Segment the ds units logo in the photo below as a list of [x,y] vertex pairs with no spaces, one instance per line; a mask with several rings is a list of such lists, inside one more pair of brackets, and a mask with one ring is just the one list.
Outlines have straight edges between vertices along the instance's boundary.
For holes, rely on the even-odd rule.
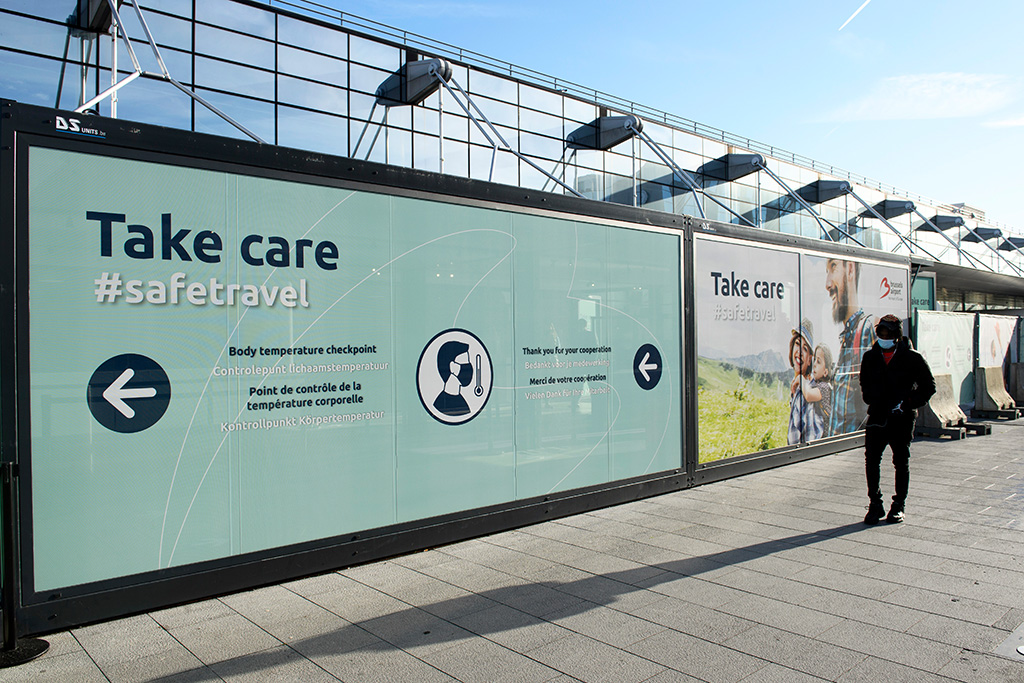
[[66,118],[62,116],[55,116],[55,129],[59,131],[97,138],[106,138],[106,132],[91,127],[83,126],[81,120],[76,118]]

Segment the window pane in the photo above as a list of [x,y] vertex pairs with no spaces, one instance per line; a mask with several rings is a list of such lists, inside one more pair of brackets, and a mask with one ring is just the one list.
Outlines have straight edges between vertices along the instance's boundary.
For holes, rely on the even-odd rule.
[[[275,128],[274,115],[274,105],[270,103],[206,91],[199,91],[200,96],[215,106],[221,111],[265,141],[271,143],[274,139]],[[202,105],[197,103],[195,108],[196,114],[196,131],[238,138],[249,139],[249,136]]]
[[[192,44],[192,25],[190,21],[167,16],[156,12],[144,12],[144,17],[152,35],[158,46],[169,46],[185,50],[191,50]],[[124,31],[132,40],[137,56],[142,57],[142,53],[151,53],[146,35],[134,11],[126,6],[119,11],[124,27]]]
[[343,87],[347,87],[347,79],[348,67],[346,62],[285,46],[280,46],[278,52],[278,71]]
[[564,143],[560,140],[524,132],[520,134],[520,152],[525,154],[555,161],[559,160],[562,156],[564,149]]
[[[473,100],[491,123],[495,125],[511,126],[518,128],[518,109],[516,106],[495,100],[482,97],[474,97]],[[479,118],[479,114],[473,109],[473,114]]]
[[350,88],[368,94],[374,94],[379,86],[392,74],[385,71],[355,64],[350,64]]
[[344,59],[348,55],[347,40],[347,34],[318,25],[311,22],[307,22],[281,15],[278,20],[279,39],[281,42],[317,51],[325,54]]
[[[177,15],[191,20],[193,8],[192,0],[145,0],[141,5],[144,11],[149,9],[153,9]],[[148,23],[149,19],[148,11],[145,15]]]
[[469,145],[463,142],[456,142],[445,138],[443,150],[444,162],[443,173],[463,177],[469,177]]
[[556,116],[535,111],[525,108],[520,108],[520,125],[523,130],[556,138],[562,138],[563,122],[560,116]]
[[[578,123],[591,123],[597,116],[597,107],[593,104],[580,101],[569,97],[565,97],[563,105],[565,118]],[[579,126],[567,124],[567,133]]]
[[340,89],[285,76],[278,76],[278,96],[280,102],[298,105],[314,109],[322,110],[332,114],[343,115],[347,114],[347,91]]
[[[59,58],[63,58],[65,41],[68,29],[64,26],[7,14],[0,14],[0,45],[9,48],[20,49],[35,53],[42,53]],[[75,41],[73,40],[70,49],[69,55],[75,59],[79,58],[80,53]]]
[[244,36],[234,33],[200,25],[196,25],[196,52],[224,58],[256,67],[260,67],[273,70],[275,66],[273,43]]
[[248,34],[270,39],[274,39],[274,15],[262,9],[226,0],[204,0],[196,3],[196,19],[213,25],[233,29]]
[[[0,8],[13,10],[36,15],[63,23],[74,8],[74,3],[67,0],[33,0],[30,4],[24,0],[0,0]],[[11,19],[5,15],[0,23],[5,23]]]
[[375,124],[368,125],[364,122],[352,120],[349,127],[350,149],[350,154],[353,158],[362,159],[384,163],[386,151],[385,135],[382,127]]
[[261,71],[211,59],[196,57],[196,81],[197,85],[220,89],[273,101],[274,95],[274,73]]
[[439,138],[417,134],[415,137],[415,168],[422,170],[434,172],[439,172]]
[[[413,166],[413,137],[411,132],[398,129],[389,129],[384,136],[387,147],[386,163],[393,165],[407,167]],[[430,169],[436,171],[436,161],[434,168]]]
[[119,91],[118,98],[118,118],[149,123],[187,130],[191,130],[191,99],[172,85],[162,81],[140,78]]
[[397,70],[401,65],[401,51],[395,47],[371,41],[355,36],[350,36],[350,60],[375,67],[390,72]]
[[[13,99],[24,103],[48,106],[54,106],[56,96],[61,64],[56,60],[19,54],[0,49],[0,73],[4,74],[2,86],[3,97]],[[62,108],[73,109],[79,104],[79,69],[69,67],[65,76],[61,104]]]
[[472,95],[488,97],[515,104],[517,100],[517,88],[515,82],[478,71],[472,71],[469,75],[469,90]]
[[521,84],[520,85],[520,98],[519,102],[520,106],[527,107],[543,112],[556,115],[560,117],[562,112],[562,97],[560,94]]
[[413,111],[413,126],[417,132],[435,135],[439,135],[439,115],[437,111],[428,109],[420,106],[412,107]]
[[[193,83],[192,74],[192,58],[191,51],[183,51],[168,47],[162,47],[160,53],[171,76],[183,84],[189,84]],[[159,64],[151,50],[145,49],[139,50],[136,45],[136,55],[143,70],[159,74],[161,70]],[[130,73],[134,67],[129,55],[122,41],[119,41],[118,60],[118,72]],[[109,68],[110,52],[106,46],[100,52],[100,65]]]

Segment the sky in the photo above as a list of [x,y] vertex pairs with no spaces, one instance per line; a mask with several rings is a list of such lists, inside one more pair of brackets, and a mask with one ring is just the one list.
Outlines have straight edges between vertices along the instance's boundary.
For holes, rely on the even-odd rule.
[[985,211],[988,219],[1024,233],[1024,93],[1024,3],[1019,0],[828,0],[736,0],[712,3],[705,0],[648,0],[644,2],[506,0],[318,0],[335,8],[645,105],[823,162],[943,203],[964,202]]

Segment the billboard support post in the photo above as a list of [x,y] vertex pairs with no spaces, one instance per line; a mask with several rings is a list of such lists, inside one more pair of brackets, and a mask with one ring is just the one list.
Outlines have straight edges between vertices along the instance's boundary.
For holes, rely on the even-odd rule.
[[34,660],[48,651],[49,642],[39,639],[27,639],[19,641],[17,634],[18,575],[17,567],[16,534],[15,463],[3,461],[0,465],[0,475],[2,475],[2,522],[3,564],[2,579],[3,643],[0,652],[0,669],[19,665]]

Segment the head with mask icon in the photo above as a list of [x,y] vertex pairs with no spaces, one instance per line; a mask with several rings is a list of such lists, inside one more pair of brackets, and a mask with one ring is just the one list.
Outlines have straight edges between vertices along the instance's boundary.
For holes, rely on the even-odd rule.
[[469,385],[473,379],[474,371],[470,357],[468,344],[452,340],[444,343],[437,352],[437,367],[439,375],[444,382],[444,388],[435,400],[434,407],[444,414],[451,416],[463,415],[470,411],[469,406],[461,394],[461,389]]
[[887,314],[878,319],[875,329],[878,345],[884,350],[892,349],[902,336],[902,322],[895,314]]

